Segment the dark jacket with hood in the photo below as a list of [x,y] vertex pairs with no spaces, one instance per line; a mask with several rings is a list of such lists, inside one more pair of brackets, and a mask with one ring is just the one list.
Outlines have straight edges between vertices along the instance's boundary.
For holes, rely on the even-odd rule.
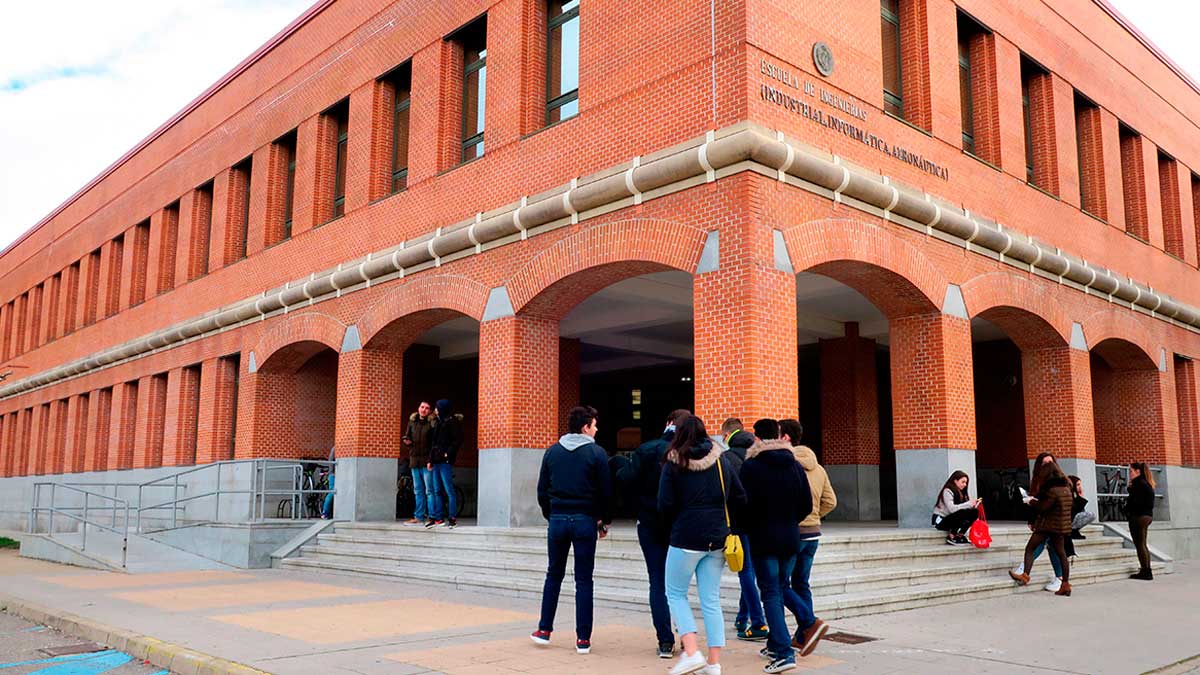
[[1036,514],[1033,524],[1034,531],[1066,535],[1071,532],[1072,514],[1071,516],[1072,498],[1069,481],[1064,477],[1051,477],[1040,485],[1036,501],[1031,504]]
[[670,546],[693,551],[711,551],[723,549],[731,528],[726,523],[725,507],[727,498],[730,518],[736,520],[745,506],[746,496],[728,453],[714,449],[710,440],[704,440],[687,451],[687,468],[682,467],[674,450],[669,452],[660,477],[657,502],[659,512],[670,529]]
[[432,424],[432,434],[430,456],[430,463],[455,465],[457,454],[463,443],[464,436],[461,415],[453,413],[449,402],[445,400],[439,400],[437,404],[437,415]]
[[638,522],[647,526],[655,532],[660,541],[665,542],[668,537],[667,525],[660,516],[658,509],[658,494],[661,476],[669,444],[675,433],[673,429],[664,432],[662,437],[642,444],[634,452],[630,461],[618,469],[616,476],[617,481],[636,504]]
[[1144,478],[1140,476],[1130,481],[1128,488],[1128,497],[1126,503],[1126,510],[1127,516],[1130,520],[1143,516],[1153,517],[1153,512],[1155,499],[1154,490]]
[[735,468],[739,473],[746,458],[748,450],[757,440],[753,433],[743,430],[736,430],[725,439],[730,454],[729,458]]
[[548,519],[553,515],[583,514],[607,523],[611,522],[612,494],[611,478],[607,454],[591,437],[580,433],[567,433],[548,449],[543,457],[537,488],[537,497],[543,516]]
[[810,485],[804,470],[794,457],[790,443],[781,439],[758,441],[750,448],[740,476],[749,500],[740,529],[749,535],[752,550],[755,555],[763,554],[784,557],[795,555],[800,545],[799,525],[813,512],[813,500]]
[[432,414],[423,418],[416,412],[411,415],[403,438],[411,442],[408,446],[410,467],[416,469],[424,469],[430,461],[431,448],[433,435],[433,419]]

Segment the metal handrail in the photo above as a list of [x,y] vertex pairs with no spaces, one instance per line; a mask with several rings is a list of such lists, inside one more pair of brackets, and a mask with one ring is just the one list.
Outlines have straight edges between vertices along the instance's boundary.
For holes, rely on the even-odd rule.
[[[39,514],[49,513],[46,536],[54,540],[54,516],[59,515],[82,524],[79,551],[86,552],[88,525],[120,535],[122,540],[121,561],[121,569],[127,568],[129,516],[129,503],[125,500],[61,483],[47,482],[38,482],[33,485],[33,503],[31,508],[28,529],[30,534],[38,533]],[[93,498],[112,502],[110,526],[89,518],[90,502]],[[83,507],[60,507],[55,503],[59,489],[84,496]],[[46,486],[50,486],[50,506],[41,506],[41,490]],[[123,509],[123,528],[115,528],[117,508]],[[72,512],[80,510],[84,511],[82,517]],[[70,545],[60,541],[64,545]]]
[[[211,522],[220,522],[220,507],[221,497],[227,495],[249,495],[250,512],[249,517],[252,522],[265,519],[267,494],[291,497],[293,503],[292,518],[298,518],[298,503],[307,495],[319,495],[336,494],[336,489],[326,490],[304,489],[301,485],[305,464],[332,467],[337,463],[324,460],[285,460],[257,458],[242,460],[224,460],[190,468],[138,485],[137,532],[143,532],[142,512],[171,509],[171,529],[179,526],[178,517],[185,504],[204,498],[214,498],[214,510]],[[180,477],[202,471],[216,471],[216,489],[199,494],[180,496],[180,488],[188,485],[180,482]],[[222,472],[227,466],[248,464],[253,468],[249,489],[222,488]],[[143,492],[144,488],[172,488],[171,497],[163,501],[143,506],[145,502]],[[268,488],[268,473],[281,471],[290,471],[292,488]]]

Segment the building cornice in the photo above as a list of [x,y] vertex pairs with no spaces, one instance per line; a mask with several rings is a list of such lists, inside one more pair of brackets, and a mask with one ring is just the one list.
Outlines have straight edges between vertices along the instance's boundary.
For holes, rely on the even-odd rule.
[[1,400],[258,321],[306,307],[566,226],[748,170],[811,192],[1046,279],[1176,325],[1200,332],[1200,309],[1185,305],[1147,286],[915,188],[861,168],[753,123],[743,122],[623,164],[444,227],[427,234],[278,287],[130,341],[0,387]]

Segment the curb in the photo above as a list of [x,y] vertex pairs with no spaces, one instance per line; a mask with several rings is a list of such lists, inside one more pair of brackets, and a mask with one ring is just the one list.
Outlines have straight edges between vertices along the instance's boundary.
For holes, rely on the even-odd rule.
[[180,675],[271,675],[264,671],[199,652],[185,647],[103,624],[69,613],[50,609],[11,597],[0,596],[0,610],[6,611],[38,624],[45,625],[67,634],[101,644]]

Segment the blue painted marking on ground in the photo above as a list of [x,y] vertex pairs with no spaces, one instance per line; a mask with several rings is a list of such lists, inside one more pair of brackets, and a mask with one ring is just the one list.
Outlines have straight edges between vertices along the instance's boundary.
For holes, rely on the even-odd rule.
[[104,650],[104,651],[85,654],[77,654],[54,657],[43,659],[19,662],[5,663],[0,664],[0,669],[4,669],[32,665],[36,665],[90,659],[99,656],[115,653],[114,650]]
[[169,671],[167,670],[162,670],[155,673],[150,674],[152,675],[170,675]]
[[20,632],[41,632],[47,630],[45,626],[35,626],[30,628],[24,629]]
[[132,656],[111,650],[106,653],[94,654],[89,658],[56,664],[37,670],[31,671],[30,675],[36,674],[49,675],[98,675],[118,668],[132,660]]

